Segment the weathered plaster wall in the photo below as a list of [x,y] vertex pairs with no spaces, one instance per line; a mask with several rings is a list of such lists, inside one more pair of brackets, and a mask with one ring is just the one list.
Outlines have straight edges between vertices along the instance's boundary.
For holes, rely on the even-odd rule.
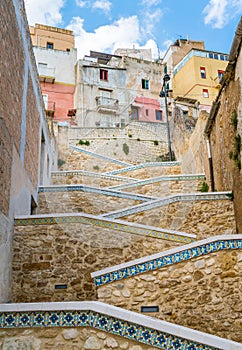
[[230,251],[228,252],[222,252],[212,253],[206,256],[192,259],[187,262],[179,263],[150,272],[145,273],[98,287],[98,300],[105,302],[137,312],[141,312],[141,306],[159,306],[159,313],[150,313],[149,315],[171,322],[240,342],[242,342],[241,323],[241,315],[242,311],[241,300],[241,287],[242,251]]

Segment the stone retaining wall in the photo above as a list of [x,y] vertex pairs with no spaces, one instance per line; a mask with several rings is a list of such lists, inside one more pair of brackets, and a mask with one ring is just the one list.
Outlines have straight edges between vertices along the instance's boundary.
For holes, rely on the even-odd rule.
[[142,344],[138,342],[115,335],[111,335],[103,331],[87,327],[88,328],[66,328],[38,329],[24,329],[12,329],[0,331],[0,348],[3,350],[22,349],[29,350],[51,350],[55,349],[68,350],[78,350],[83,349],[90,350],[97,349],[95,350],[110,349],[145,350],[150,350],[155,348],[148,345]]
[[113,305],[128,309],[137,312],[141,312],[141,306],[159,306],[159,312],[155,313],[150,313],[149,315],[177,324],[199,330],[219,336],[237,341],[242,343],[241,322],[242,305],[241,302],[241,290],[242,250],[230,251],[221,251],[165,267],[149,272],[125,279],[120,280],[107,285],[98,287],[98,297],[99,301],[107,302]]
[[88,193],[81,191],[63,191],[61,192],[45,192],[39,194],[39,201],[38,214],[57,213],[73,213],[82,212],[87,214],[91,214],[98,215],[106,213],[110,211],[116,210],[139,204],[139,201],[111,196],[107,196],[95,193]]
[[[96,288],[90,276],[91,272],[148,255],[160,252],[179,245],[178,243],[161,240],[145,236],[141,236],[90,225],[65,223],[59,224],[35,226],[16,226],[14,236],[13,261],[13,275],[12,296],[13,302],[28,302],[74,300],[96,300]],[[61,284],[67,284],[67,289],[55,289],[55,285]]]
[[209,201],[179,202],[153,209],[121,218],[123,220],[154,226],[176,230],[177,230],[197,235],[197,239],[204,239],[216,235],[235,233],[235,223],[233,206],[233,202],[229,200],[211,200]]

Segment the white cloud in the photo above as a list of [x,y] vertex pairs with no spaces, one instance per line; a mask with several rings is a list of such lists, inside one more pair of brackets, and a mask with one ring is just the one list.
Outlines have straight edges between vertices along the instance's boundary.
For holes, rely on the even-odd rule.
[[205,15],[204,20],[205,25],[210,25],[214,28],[222,29],[229,21],[232,18],[238,14],[241,13],[242,9],[242,0],[210,0],[206,7],[204,8],[203,13]]
[[143,19],[143,27],[142,31],[144,36],[152,36],[154,30],[157,24],[158,23],[159,23],[163,15],[163,13],[161,9],[157,9],[155,10],[147,10],[145,15]]
[[82,8],[87,6],[88,4],[88,2],[86,1],[80,0],[76,0],[76,5]]
[[112,3],[110,1],[106,0],[98,0],[96,1],[95,1],[92,7],[94,8],[92,9],[99,9],[105,12],[106,13],[108,13],[111,9]]
[[82,59],[85,54],[89,54],[89,50],[93,50],[110,53],[113,53],[115,49],[120,48],[126,48],[131,47],[138,42],[140,37],[139,22],[137,16],[134,16],[126,18],[121,18],[113,23],[112,24],[98,27],[94,32],[86,32],[84,28],[84,21],[82,18],[78,17],[73,18],[71,22],[67,27],[75,32],[75,40],[76,46],[78,50],[78,57]]
[[25,4],[28,21],[30,25],[34,25],[36,23],[44,24],[52,26],[57,26],[55,25],[61,24],[62,20],[61,10],[64,6],[64,1],[66,0],[51,0],[53,1],[45,0],[25,0]]
[[142,0],[142,3],[141,3],[143,6],[150,7],[159,5],[162,1],[163,0]]

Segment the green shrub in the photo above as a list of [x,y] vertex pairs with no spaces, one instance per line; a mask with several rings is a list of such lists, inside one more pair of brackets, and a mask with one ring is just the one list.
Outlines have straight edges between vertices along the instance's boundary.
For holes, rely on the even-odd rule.
[[140,138],[137,138],[137,141],[140,141]]
[[84,145],[89,146],[90,145],[90,141],[86,140],[87,141],[81,140],[79,140],[78,144],[80,145]]
[[154,145],[158,145],[159,143],[156,139],[154,142]]
[[59,158],[57,162],[58,166],[59,167],[60,167],[66,163],[64,160],[60,159]]
[[202,184],[202,186],[199,191],[202,192],[208,192],[209,188],[209,185],[204,181]]
[[237,130],[238,120],[237,112],[234,110],[232,113],[231,123],[234,127],[235,130]]
[[98,171],[100,169],[98,165],[94,165],[96,166],[93,166],[93,169]]
[[123,150],[126,155],[128,155],[129,151],[129,147],[125,142],[123,145]]
[[132,134],[128,134],[128,137],[131,138],[132,138]]

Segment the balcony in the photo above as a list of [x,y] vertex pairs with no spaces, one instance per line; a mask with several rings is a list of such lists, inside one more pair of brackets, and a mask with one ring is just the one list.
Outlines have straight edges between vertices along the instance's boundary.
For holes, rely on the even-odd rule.
[[119,101],[116,99],[111,98],[107,97],[105,97],[99,96],[101,97],[96,97],[97,106],[97,110],[100,112],[107,113],[111,113],[111,114],[115,113],[116,114],[119,108]]
[[50,68],[46,66],[42,66],[38,65],[38,68],[39,80],[43,82],[54,83],[55,79],[55,68]]
[[55,109],[55,102],[51,101],[47,101],[49,102],[45,103],[46,115],[48,117],[52,117],[52,118],[54,117]]

